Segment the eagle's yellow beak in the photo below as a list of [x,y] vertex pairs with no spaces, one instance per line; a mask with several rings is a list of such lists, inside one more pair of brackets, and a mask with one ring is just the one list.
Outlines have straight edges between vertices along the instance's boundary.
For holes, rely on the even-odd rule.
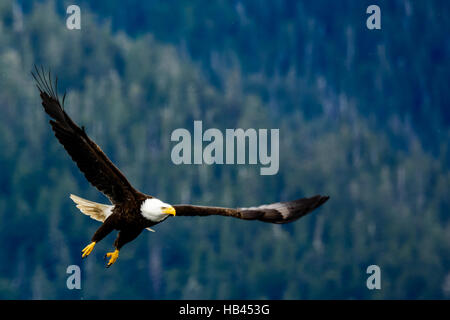
[[163,213],[175,216],[176,214],[176,213],[175,209],[171,206],[162,210]]

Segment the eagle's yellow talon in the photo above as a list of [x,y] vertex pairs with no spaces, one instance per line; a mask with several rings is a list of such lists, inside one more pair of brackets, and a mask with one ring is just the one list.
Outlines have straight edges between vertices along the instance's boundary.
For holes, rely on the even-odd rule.
[[82,251],[82,258],[84,258],[88,256],[92,251],[96,243],[97,242],[91,242],[90,244],[85,247]]
[[115,262],[117,259],[119,255],[119,250],[116,249],[114,252],[109,252],[104,256],[106,257],[110,257],[110,259],[106,267],[108,267],[115,263]]

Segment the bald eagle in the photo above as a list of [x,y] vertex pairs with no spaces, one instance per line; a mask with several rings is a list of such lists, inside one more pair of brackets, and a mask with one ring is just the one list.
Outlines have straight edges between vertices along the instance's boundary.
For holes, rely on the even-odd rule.
[[97,243],[114,230],[119,230],[118,235],[114,243],[115,251],[106,253],[105,258],[110,257],[106,267],[115,263],[123,246],[134,239],[145,229],[153,231],[151,227],[165,220],[171,216],[199,216],[222,215],[247,220],[257,220],[270,223],[281,224],[291,222],[296,220],[317,208],[327,201],[330,197],[318,195],[286,202],[280,202],[248,208],[230,208],[188,205],[189,204],[170,205],[152,196],[140,192],[133,187],[123,174],[111,161],[100,148],[86,133],[84,127],[80,128],[68,115],[64,109],[65,93],[60,103],[57,91],[58,80],[53,81],[50,72],[46,73],[36,67],[32,74],[39,92],[45,112],[51,117],[50,124],[55,135],[76,164],[87,180],[110,200],[110,205],[96,203],[74,195],[70,195],[76,206],[82,213],[102,223],[93,236],[90,243],[82,251],[82,258],[88,257]]

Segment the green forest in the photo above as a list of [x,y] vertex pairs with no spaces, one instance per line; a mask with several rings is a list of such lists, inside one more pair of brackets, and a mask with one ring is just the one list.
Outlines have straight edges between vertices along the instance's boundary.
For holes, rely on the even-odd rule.
[[[450,76],[450,1],[422,1],[401,0],[377,1],[382,13],[382,30],[366,29],[366,7],[376,1],[237,1],[153,1],[80,0],[82,30],[69,30],[66,25],[68,1],[1,0],[0,11],[0,299],[450,299],[450,93],[447,87]],[[328,203],[295,223],[280,225],[222,217],[174,217],[155,227],[156,233],[145,232],[123,248],[116,264],[105,270],[104,254],[113,248],[114,232],[104,239],[87,259],[81,259],[81,249],[88,244],[99,223],[80,213],[68,196],[72,194],[106,204],[109,200],[88,183],[53,135],[30,72],[34,65],[43,66],[58,76],[59,95],[67,91],[65,110],[118,166],[136,188],[170,203],[243,207],[307,197],[317,194],[330,195]],[[277,175],[262,176],[258,165],[175,165],[171,160],[171,133],[178,128],[192,129],[194,120],[202,120],[204,128],[279,128],[280,166]],[[66,283],[69,265],[81,266],[81,290],[68,290]],[[377,264],[381,271],[381,290],[368,290],[366,268]]]

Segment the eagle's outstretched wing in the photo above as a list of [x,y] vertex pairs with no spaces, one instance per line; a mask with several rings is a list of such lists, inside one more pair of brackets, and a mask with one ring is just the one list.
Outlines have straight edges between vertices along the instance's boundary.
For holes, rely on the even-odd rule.
[[293,201],[273,203],[256,207],[231,209],[233,208],[211,207],[205,206],[179,205],[172,206],[175,208],[177,216],[203,216],[216,215],[229,216],[241,219],[250,220],[259,220],[261,221],[279,224],[288,223],[298,219],[312,211],[327,201],[330,197],[326,196],[317,195],[312,197],[299,199]]
[[106,195],[110,200],[114,204],[133,197],[137,192],[131,185],[121,172],[102,151],[99,146],[88,137],[84,130],[79,128],[71,119],[63,109],[65,94],[61,106],[57,93],[57,77],[54,87],[52,82],[50,72],[47,79],[43,69],[39,70],[36,66],[32,75],[36,81],[36,85],[39,90],[45,112],[51,117],[50,123],[57,139],[64,147],[78,167],[84,174],[87,180],[100,191]]

